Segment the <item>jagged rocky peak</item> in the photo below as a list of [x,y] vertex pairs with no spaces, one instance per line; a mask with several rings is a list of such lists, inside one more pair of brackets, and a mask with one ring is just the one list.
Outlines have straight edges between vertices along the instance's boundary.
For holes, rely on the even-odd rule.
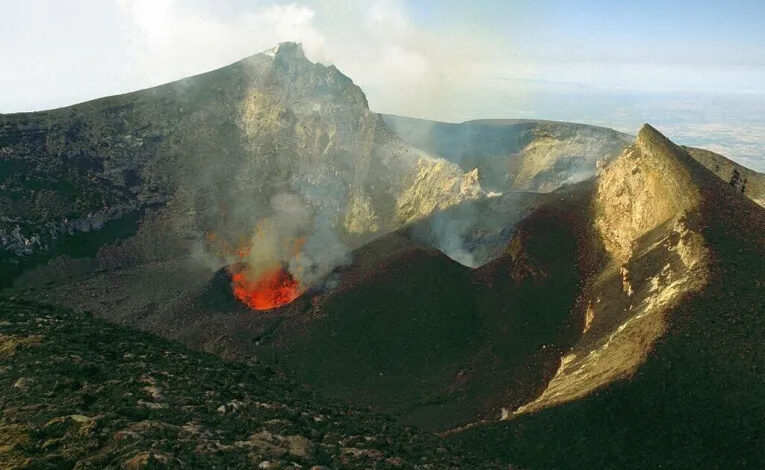
[[653,154],[667,156],[675,154],[682,151],[679,147],[662,134],[651,125],[646,123],[642,127],[637,135],[636,144],[643,153]]
[[275,59],[278,57],[281,60],[286,61],[305,62],[310,63],[310,60],[306,56],[301,44],[290,41],[286,41],[268,49],[258,52],[246,59],[244,59],[245,61],[253,57],[266,56]]
[[353,83],[352,79],[341,72],[333,65],[325,65],[321,63],[311,61],[306,55],[301,44],[294,42],[283,42],[275,47],[255,55],[258,56],[264,55],[273,58],[274,63],[281,67],[283,71],[293,73],[314,73],[318,72],[323,75],[328,80],[336,83],[342,86],[354,88],[353,92],[362,96],[365,107],[368,108],[365,95],[361,89]]
[[324,69],[322,65],[310,61],[306,56],[301,45],[293,42],[283,42],[277,46],[262,53],[272,58],[274,64],[280,66],[286,71],[293,72],[304,72],[314,67],[318,70],[319,68]]

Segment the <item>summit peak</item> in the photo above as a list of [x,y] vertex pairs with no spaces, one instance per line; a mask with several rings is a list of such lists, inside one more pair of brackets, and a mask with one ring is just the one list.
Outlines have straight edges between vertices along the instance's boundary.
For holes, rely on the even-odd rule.
[[285,59],[290,59],[307,60],[301,44],[294,42],[283,42],[274,47],[263,51],[263,54],[273,57],[279,57]]

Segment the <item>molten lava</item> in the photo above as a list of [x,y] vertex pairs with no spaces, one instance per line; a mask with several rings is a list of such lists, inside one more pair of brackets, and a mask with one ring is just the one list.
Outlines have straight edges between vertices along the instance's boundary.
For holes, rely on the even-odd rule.
[[291,302],[300,295],[302,290],[299,282],[285,269],[280,267],[264,272],[254,279],[249,279],[247,270],[238,271],[232,274],[232,287],[235,298],[253,309],[260,310],[272,309]]

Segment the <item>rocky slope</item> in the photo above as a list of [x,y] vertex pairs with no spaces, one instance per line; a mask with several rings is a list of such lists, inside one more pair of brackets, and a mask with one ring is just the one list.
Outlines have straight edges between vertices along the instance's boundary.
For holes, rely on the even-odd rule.
[[[58,303],[177,338],[195,325],[188,305],[221,266],[245,260],[254,266],[284,264],[309,288],[341,264],[351,262],[351,250],[404,224],[438,213],[416,236],[420,243],[439,249],[457,261],[475,268],[498,255],[512,233],[512,225],[542,200],[529,193],[484,198],[482,170],[459,165],[402,142],[381,117],[369,111],[362,91],[335,68],[310,63],[295,44],[285,44],[218,70],[159,87],[51,111],[0,116],[0,204],[1,284],[13,284],[6,292]],[[539,123],[526,138],[563,134],[561,148],[594,149],[598,158],[619,140],[619,134],[588,127],[578,134],[595,133],[596,137],[579,136],[565,125]]]
[[459,448],[444,445],[439,439],[411,428],[400,427],[384,417],[330,403],[298,388],[275,375],[266,365],[255,362],[241,364],[224,362],[213,356],[193,352],[158,337],[115,327],[83,314],[33,303],[0,299],[0,467],[7,469],[36,468],[121,468],[132,470],[147,468],[310,468],[316,470],[332,468],[412,468],[427,469],[501,467],[475,458]]
[[339,271],[335,290],[311,299],[299,316],[287,316],[263,337],[255,350],[262,358],[276,356],[284,371],[330,396],[334,396],[396,416],[403,422],[441,431],[480,418],[497,416],[509,400],[519,405],[530,400],[553,374],[559,358],[579,332],[577,323],[570,315],[570,306],[575,302],[578,284],[583,276],[581,269],[572,269],[579,259],[584,266],[586,256],[576,238],[576,233],[587,229],[580,217],[569,217],[588,195],[587,187],[556,194],[555,203],[543,206],[518,224],[512,237],[493,261],[473,270],[418,242],[412,227],[381,238],[355,251],[352,264]]
[[[500,192],[510,190],[519,191],[548,192],[569,183],[583,180],[595,175],[597,163],[618,155],[631,141],[632,136],[606,128],[581,124],[549,121],[497,119],[468,121],[461,123],[448,123],[383,114],[384,121],[408,144],[458,164],[466,171],[478,168],[481,183],[486,190]],[[697,161],[724,181],[733,185],[761,206],[765,205],[765,176],[716,153],[704,149],[682,147]]]
[[[598,176],[598,190],[594,201],[595,227],[611,261],[593,281],[587,293],[586,322],[582,337],[579,342],[562,361],[561,367],[543,394],[534,401],[518,409],[516,413],[530,412],[585,396],[594,390],[621,378],[632,375],[644,361],[653,344],[666,330],[666,311],[685,295],[703,288],[708,281],[708,253],[703,238],[698,232],[695,212],[700,200],[699,189],[692,183],[690,174],[679,156],[680,150],[651,127],[647,126],[640,131],[635,144],[627,149],[621,157],[602,168]],[[613,290],[620,284],[621,292]]]
[[[534,468],[642,468],[662,465],[680,468],[750,466],[761,460],[763,347],[761,310],[765,221],[763,210],[648,125],[622,154],[599,167],[596,179],[569,186],[539,198],[496,201],[495,220],[483,227],[491,234],[506,220],[507,240],[491,261],[475,269],[454,262],[422,240],[437,213],[354,250],[349,263],[333,271],[334,289],[309,291],[286,306],[256,315],[234,300],[225,270],[203,282],[170,276],[181,268],[157,262],[150,271],[125,269],[80,279],[76,284],[62,279],[36,295],[53,302],[68,303],[115,320],[139,324],[220,356],[245,361],[255,358],[332,398],[389,413],[400,421],[448,432],[449,440],[491,461],[514,462]],[[171,296],[179,307],[169,314],[151,306]],[[142,309],[131,311],[119,306],[138,296],[146,297]],[[448,208],[447,212],[480,202],[471,201]],[[505,203],[526,209],[507,212]],[[279,440],[267,443],[286,449]]]
[[455,435],[454,439],[492,456],[512,456],[522,464],[540,468],[640,468],[653,467],[688,468],[745,468],[762,461],[763,384],[761,373],[765,358],[762,342],[762,280],[765,273],[765,212],[701,165],[688,153],[647,125],[621,156],[600,169],[590,211],[597,236],[593,240],[593,251],[599,246],[603,257],[599,267],[589,274],[577,308],[582,320],[581,336],[561,359],[558,369],[543,391],[534,399],[519,407],[508,407],[503,414],[504,424],[485,424]]

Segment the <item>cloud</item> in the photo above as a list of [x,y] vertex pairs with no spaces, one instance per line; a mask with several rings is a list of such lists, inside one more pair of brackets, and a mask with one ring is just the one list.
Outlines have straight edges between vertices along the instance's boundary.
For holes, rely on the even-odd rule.
[[184,2],[177,0],[116,0],[121,14],[127,21],[128,43],[126,61],[142,87],[159,84],[219,67],[286,41],[300,42],[310,60],[335,65],[364,89],[373,109],[382,112],[393,112],[431,118],[454,114],[454,109],[481,73],[480,65],[493,61],[500,53],[491,46],[495,42],[476,33],[445,35],[418,28],[409,17],[402,2],[394,0],[343,2],[323,0],[312,6],[301,4],[254,3],[229,15],[217,13],[211,0]]
[[365,90],[371,109],[380,112],[390,112],[420,117],[436,118],[455,115],[454,111],[464,97],[464,93],[481,74],[481,66],[497,58],[500,53],[493,40],[476,31],[465,34],[455,31],[450,35],[419,27],[413,21],[408,13],[405,3],[395,0],[341,2],[324,0],[319,3],[313,23],[325,34],[321,57],[316,57],[307,49],[308,58],[334,64]]
[[172,0],[116,0],[128,22],[129,36],[128,60],[145,81],[157,84],[191,75],[222,66],[261,51],[283,41],[300,41],[306,50],[321,57],[324,37],[316,28],[313,22],[315,12],[308,7],[293,4],[281,5],[277,4],[261,5],[228,17],[211,15],[198,5]]
[[687,124],[662,127],[662,130],[678,142],[707,149],[727,157],[751,169],[761,172],[765,171],[765,158],[762,151],[765,140],[765,124],[761,123],[752,124],[745,122],[738,121],[736,122],[721,122],[698,124]]

